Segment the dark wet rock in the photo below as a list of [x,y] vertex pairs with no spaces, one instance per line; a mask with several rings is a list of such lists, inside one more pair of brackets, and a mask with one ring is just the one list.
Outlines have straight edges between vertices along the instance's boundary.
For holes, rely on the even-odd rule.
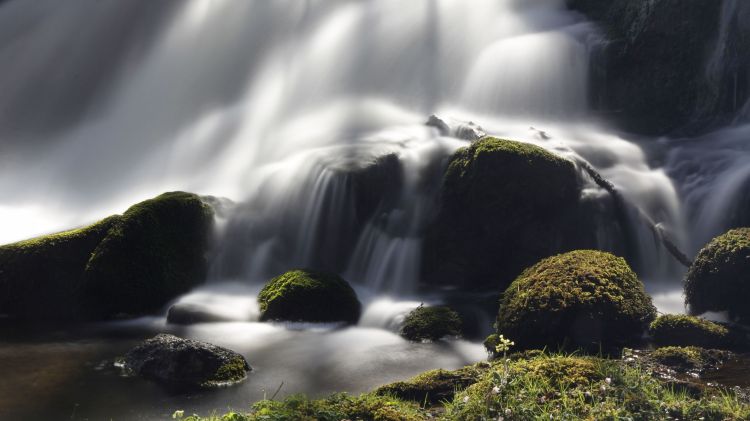
[[251,369],[244,357],[233,351],[207,343],[188,339],[184,339],[168,334],[161,334],[147,340],[127,353],[124,359],[124,367],[130,372],[169,387],[181,389],[191,389],[227,385],[238,382],[246,378],[247,374]]
[[353,324],[358,321],[361,310],[361,305],[354,291],[348,283],[336,274],[309,270],[293,270],[274,278],[265,285],[257,297],[261,312],[260,320],[267,321],[341,322]]
[[185,292],[205,279],[207,264],[205,257],[213,224],[213,210],[196,195],[182,192],[170,192],[134,205],[121,215],[112,216],[87,227],[0,246],[0,312],[19,319],[45,320],[54,319],[107,319],[124,315],[135,316],[157,311],[170,300]]
[[458,139],[467,140],[473,142],[478,140],[487,135],[482,127],[471,121],[463,121],[445,120],[435,115],[431,115],[425,124],[428,126],[435,127],[441,136],[450,136]]
[[204,323],[219,322],[231,320],[226,317],[211,311],[211,309],[202,305],[194,303],[177,303],[170,307],[167,314],[167,322],[173,324],[179,324],[186,325],[198,323]]
[[[601,25],[607,42],[594,52],[592,63],[593,105],[613,117],[625,130],[650,135],[666,134],[684,126],[695,124],[696,120],[707,119],[736,111],[738,104],[730,105],[725,97],[732,88],[731,83],[715,85],[707,75],[706,66],[713,50],[725,47],[717,45],[721,1],[707,0],[686,1],[678,0],[661,0],[655,1],[627,0],[600,1],[596,0],[567,0],[568,7],[583,13]],[[743,99],[748,96],[747,81],[743,75],[738,93]],[[741,67],[729,73],[736,74]],[[740,61],[746,61],[740,53]],[[725,77],[717,74],[718,79]]]

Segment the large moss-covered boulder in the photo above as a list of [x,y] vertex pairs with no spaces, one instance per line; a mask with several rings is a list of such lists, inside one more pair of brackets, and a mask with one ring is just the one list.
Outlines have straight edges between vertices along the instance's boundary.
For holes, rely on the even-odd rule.
[[400,334],[405,338],[412,341],[424,341],[422,340],[435,341],[441,339],[447,336],[460,336],[462,322],[459,314],[447,307],[443,306],[428,306],[420,305],[418,308],[410,312],[406,317],[400,330]]
[[353,324],[358,321],[361,310],[361,305],[354,291],[348,283],[336,274],[309,270],[293,270],[274,278],[265,285],[257,297],[261,313],[260,320],[322,322],[343,322]]
[[432,229],[426,237],[423,264],[423,279],[426,283],[456,285],[464,288],[502,290],[525,268],[547,256],[572,249],[594,246],[593,227],[581,225],[579,202],[580,186],[573,162],[533,145],[489,137],[485,137],[469,146],[458,150],[451,158],[444,177],[438,214]]
[[614,348],[632,343],[640,338],[656,315],[656,311],[640,280],[623,259],[604,252],[588,250],[578,250],[545,259],[524,271],[506,290],[502,299],[497,322],[498,331],[513,341],[522,349],[549,347],[583,348],[596,350]]
[[728,312],[732,318],[741,320],[746,323],[750,323],[750,269],[750,228],[739,228],[731,230],[726,233],[715,238],[699,252],[686,276],[685,285],[685,297],[691,313],[700,314],[707,311]]
[[207,251],[213,219],[213,211],[194,194],[173,191],[135,205],[121,215],[113,216],[87,227],[6,245],[0,247],[0,313],[22,319],[70,319],[74,318],[105,319],[120,315],[138,315],[156,311],[177,295],[185,292],[205,279]]
[[123,365],[127,371],[172,388],[183,389],[193,389],[228,385],[244,380],[251,368],[243,356],[233,351],[209,343],[180,338],[169,334],[159,334],[129,351],[124,358]]
[[684,315],[675,315],[670,314],[660,316],[651,323],[649,330],[654,343],[660,346],[693,346],[707,348],[724,348],[730,344],[730,337],[729,330],[725,327],[719,324],[692,316]]

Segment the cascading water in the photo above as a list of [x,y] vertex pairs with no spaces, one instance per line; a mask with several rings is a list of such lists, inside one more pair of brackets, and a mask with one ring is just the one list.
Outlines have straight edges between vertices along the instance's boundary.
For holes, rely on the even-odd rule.
[[[280,378],[296,382],[287,392],[325,392],[320,386],[356,391],[438,365],[456,366],[482,357],[481,347],[464,342],[417,349],[386,330],[395,330],[404,314],[421,303],[442,299],[417,293],[423,233],[434,214],[441,174],[452,151],[469,143],[456,135],[480,132],[534,143],[578,162],[585,185],[583,201],[611,203],[611,195],[585,169],[588,165],[610,182],[624,199],[639,272],[648,281],[668,279],[671,299],[682,270],[661,244],[658,233],[666,233],[679,247],[692,251],[726,225],[728,209],[747,203],[747,126],[729,129],[699,139],[632,142],[588,118],[589,47],[601,37],[595,26],[565,9],[565,0],[477,0],[365,1],[273,0],[108,1],[82,0],[63,5],[57,0],[13,1],[0,4],[0,59],[13,65],[0,74],[0,243],[91,222],[163,191],[178,189],[214,196],[221,207],[209,283],[179,301],[219,309],[222,317],[248,322],[258,318],[253,297],[264,280],[290,268],[309,266],[338,271],[354,284],[366,307],[359,327],[315,335],[306,327],[243,323],[191,326],[181,332],[246,351],[261,369],[257,383],[271,389]],[[599,247],[611,251],[621,247],[606,214],[599,221]],[[289,363],[282,375],[263,372],[281,356]],[[432,113],[448,122],[448,131],[425,123]],[[400,373],[364,371],[369,367],[397,367]],[[165,329],[163,318],[147,320],[150,328]],[[351,367],[350,355],[362,355],[359,368]],[[357,383],[351,375],[371,380]]]

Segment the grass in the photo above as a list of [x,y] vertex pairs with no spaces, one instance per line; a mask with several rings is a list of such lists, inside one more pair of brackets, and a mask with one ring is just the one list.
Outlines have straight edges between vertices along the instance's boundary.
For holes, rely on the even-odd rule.
[[[473,384],[462,389],[457,383],[454,398],[435,403],[421,396],[413,401],[403,400],[392,395],[364,394],[356,397],[343,394],[335,394],[323,399],[314,400],[301,396],[292,396],[282,401],[264,400],[257,403],[246,413],[230,412],[224,415],[175,417],[186,421],[257,421],[306,420],[337,421],[347,420],[380,421],[448,420],[452,421],[517,420],[668,420],[737,421],[750,419],[750,405],[742,401],[728,389],[708,388],[699,396],[693,396],[655,378],[646,368],[617,359],[538,352],[528,352],[485,364],[471,366],[478,371]],[[419,381],[427,380],[430,376],[422,376]]]

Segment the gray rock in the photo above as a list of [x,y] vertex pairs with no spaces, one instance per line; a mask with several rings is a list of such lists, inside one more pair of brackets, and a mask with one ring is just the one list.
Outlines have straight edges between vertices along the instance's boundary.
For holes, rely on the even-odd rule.
[[124,359],[124,368],[130,372],[169,387],[180,389],[191,389],[227,385],[246,379],[246,373],[252,370],[243,356],[231,350],[207,343],[188,339],[184,339],[168,334],[161,334],[147,340],[127,353]]

